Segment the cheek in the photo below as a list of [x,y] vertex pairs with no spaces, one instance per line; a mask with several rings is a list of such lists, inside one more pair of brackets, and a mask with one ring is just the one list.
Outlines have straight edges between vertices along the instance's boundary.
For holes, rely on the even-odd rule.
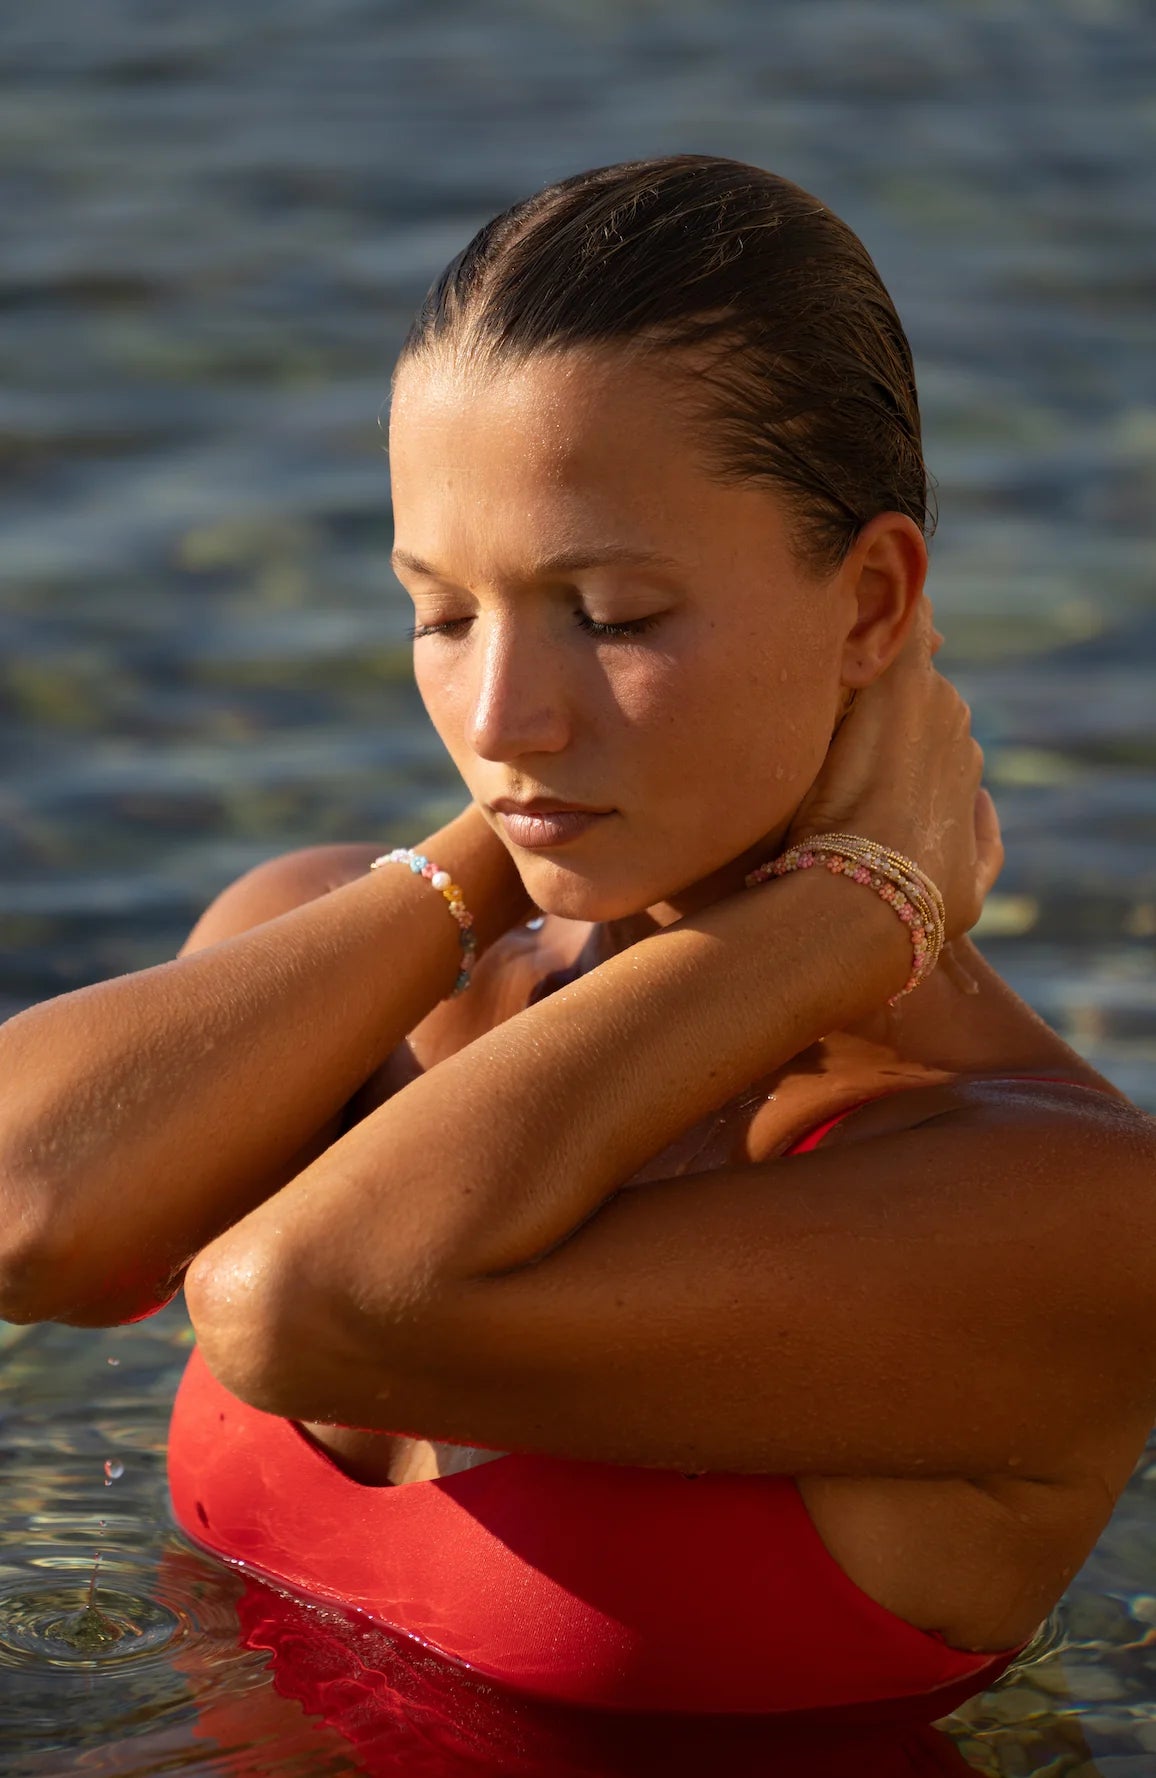
[[[581,714],[575,739],[596,764],[597,791],[611,801],[616,784],[635,817],[648,817],[657,827],[694,844],[710,835],[734,841],[737,852],[756,834],[791,814],[815,778],[828,748],[835,709],[834,681],[823,660],[810,657],[805,645],[787,665],[781,649],[770,651],[764,635],[752,635],[745,645],[715,652],[713,634],[700,636],[694,649],[616,654],[608,648],[586,678],[570,676],[571,700]],[[414,662],[415,681],[436,732],[467,784],[477,758],[464,738],[470,719],[469,675],[444,658],[435,664],[418,650]]]
[[[468,719],[467,694],[460,676],[444,661],[434,664],[419,650],[414,655],[414,680],[431,723],[446,749],[459,767],[470,754],[462,739]],[[431,651],[439,646],[434,641],[424,646]]]
[[655,845],[702,862],[703,875],[743,852],[790,819],[819,772],[828,749],[833,721],[823,668],[808,661],[796,669],[761,657],[753,649],[744,660],[728,659],[709,674],[700,667],[678,674],[677,683],[656,676],[632,683],[630,704],[622,703],[645,761],[642,799]]
[[617,705],[626,728],[650,756],[653,768],[672,781],[732,787],[746,797],[757,787],[795,787],[801,796],[819,768],[828,746],[833,719],[828,720],[827,699],[816,687],[816,675],[752,658],[745,662],[725,661],[709,673],[701,665],[639,672],[618,687]]

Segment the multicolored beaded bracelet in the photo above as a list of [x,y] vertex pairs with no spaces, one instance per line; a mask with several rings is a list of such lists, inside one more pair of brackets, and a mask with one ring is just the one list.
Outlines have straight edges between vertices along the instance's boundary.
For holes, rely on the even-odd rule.
[[933,926],[945,927],[946,911],[941,893],[933,881],[913,860],[878,842],[851,833],[835,832],[816,836],[825,850],[833,849],[853,855],[872,869],[890,865],[894,874],[909,880],[916,886],[916,895],[920,890],[933,910]]
[[406,848],[396,848],[372,861],[370,870],[394,862],[408,864],[410,870],[428,880],[433,888],[443,895],[458,926],[461,951],[461,965],[450,998],[456,997],[469,987],[477,953],[477,940],[473,931],[474,917],[466,908],[462,891],[449,874],[420,853]]
[[913,860],[862,836],[842,833],[814,835],[747,874],[743,884],[749,889],[769,879],[822,864],[833,874],[842,874],[877,892],[909,929],[913,955],[913,972],[902,990],[888,1000],[891,1005],[913,991],[931,972],[940,958],[945,938],[945,908],[939,889]]

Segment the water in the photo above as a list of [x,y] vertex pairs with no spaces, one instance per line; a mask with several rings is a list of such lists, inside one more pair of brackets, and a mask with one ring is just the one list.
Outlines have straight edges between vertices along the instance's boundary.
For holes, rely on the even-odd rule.
[[[114,0],[41,0],[0,14],[0,452],[5,466],[0,644],[0,1017],[54,994],[171,957],[212,895],[249,865],[298,845],[372,837],[385,849],[431,830],[463,801],[410,682],[404,602],[385,565],[391,531],[378,411],[408,314],[430,278],[487,215],[552,177],[630,155],[683,149],[722,152],[772,167],[817,192],[862,233],[893,293],[914,345],[941,516],[929,582],[948,643],[939,659],[969,696],[1003,822],[1009,862],[979,937],[999,969],[1092,1062],[1146,1108],[1156,1111],[1156,721],[1154,241],[1156,41],[1144,0],[551,0],[257,0],[192,8]],[[270,1652],[239,1637],[248,1598],[238,1577],[190,1549],[169,1524],[163,1481],[164,1425],[188,1330],[177,1304],[149,1324],[106,1332],[1,1328],[0,1769],[16,1778],[64,1773],[333,1773],[365,1769],[344,1739],[273,1688]],[[1056,1616],[1053,1652],[945,1725],[972,1769],[1002,1774],[1156,1774],[1156,1449],[1151,1449]],[[463,1686],[462,1711],[476,1726],[482,1704]]]

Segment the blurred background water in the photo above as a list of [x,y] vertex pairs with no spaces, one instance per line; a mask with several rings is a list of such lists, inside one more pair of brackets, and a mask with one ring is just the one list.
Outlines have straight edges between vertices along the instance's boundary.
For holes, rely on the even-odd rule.
[[[554,177],[637,154],[719,152],[775,169],[815,192],[862,234],[909,329],[941,513],[928,584],[948,640],[939,660],[970,700],[1004,827],[1009,862],[977,936],[988,955],[1035,1008],[1137,1103],[1156,1111],[1156,550],[1156,21],[1144,0],[248,0],[43,0],[0,9],[0,842],[0,1018],[60,992],[171,958],[212,895],[251,864],[296,846],[353,839],[405,844],[466,800],[412,687],[405,602],[386,565],[392,532],[380,410],[400,338],[426,285],[483,220]],[[210,1563],[188,1555],[209,1607],[184,1585],[159,1636],[207,1650],[196,1684],[156,1653],[101,1670],[46,1659],[44,1590],[86,1583],[102,1515],[108,1584],[157,1601],[157,1564],[180,1547],[164,1516],[163,1427],[188,1330],[178,1304],[142,1329],[0,1329],[9,1347],[0,1384],[0,1753],[5,1773],[242,1771],[229,1754],[213,1764],[187,1728],[214,1673],[238,1695],[269,1689],[261,1659],[232,1649],[227,1589]],[[1061,1609],[1063,1650],[950,1723],[976,1770],[1156,1775],[1156,1453],[1151,1450]],[[252,1770],[353,1771],[321,1743]],[[115,1457],[127,1471],[106,1489],[102,1463]]]

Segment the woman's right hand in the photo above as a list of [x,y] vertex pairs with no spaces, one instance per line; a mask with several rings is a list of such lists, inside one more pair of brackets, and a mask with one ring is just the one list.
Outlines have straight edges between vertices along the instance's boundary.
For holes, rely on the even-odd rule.
[[914,860],[939,887],[946,907],[946,939],[958,938],[977,922],[987,895],[1000,874],[1004,856],[997,813],[989,793],[981,787],[984,754],[970,733],[970,710],[954,686],[934,669],[933,657],[942,640],[933,627],[931,603],[922,593],[910,633],[891,666],[871,685],[860,690],[834,736],[819,775],[800,806],[784,841],[784,848],[825,833],[851,832],[884,844]]

